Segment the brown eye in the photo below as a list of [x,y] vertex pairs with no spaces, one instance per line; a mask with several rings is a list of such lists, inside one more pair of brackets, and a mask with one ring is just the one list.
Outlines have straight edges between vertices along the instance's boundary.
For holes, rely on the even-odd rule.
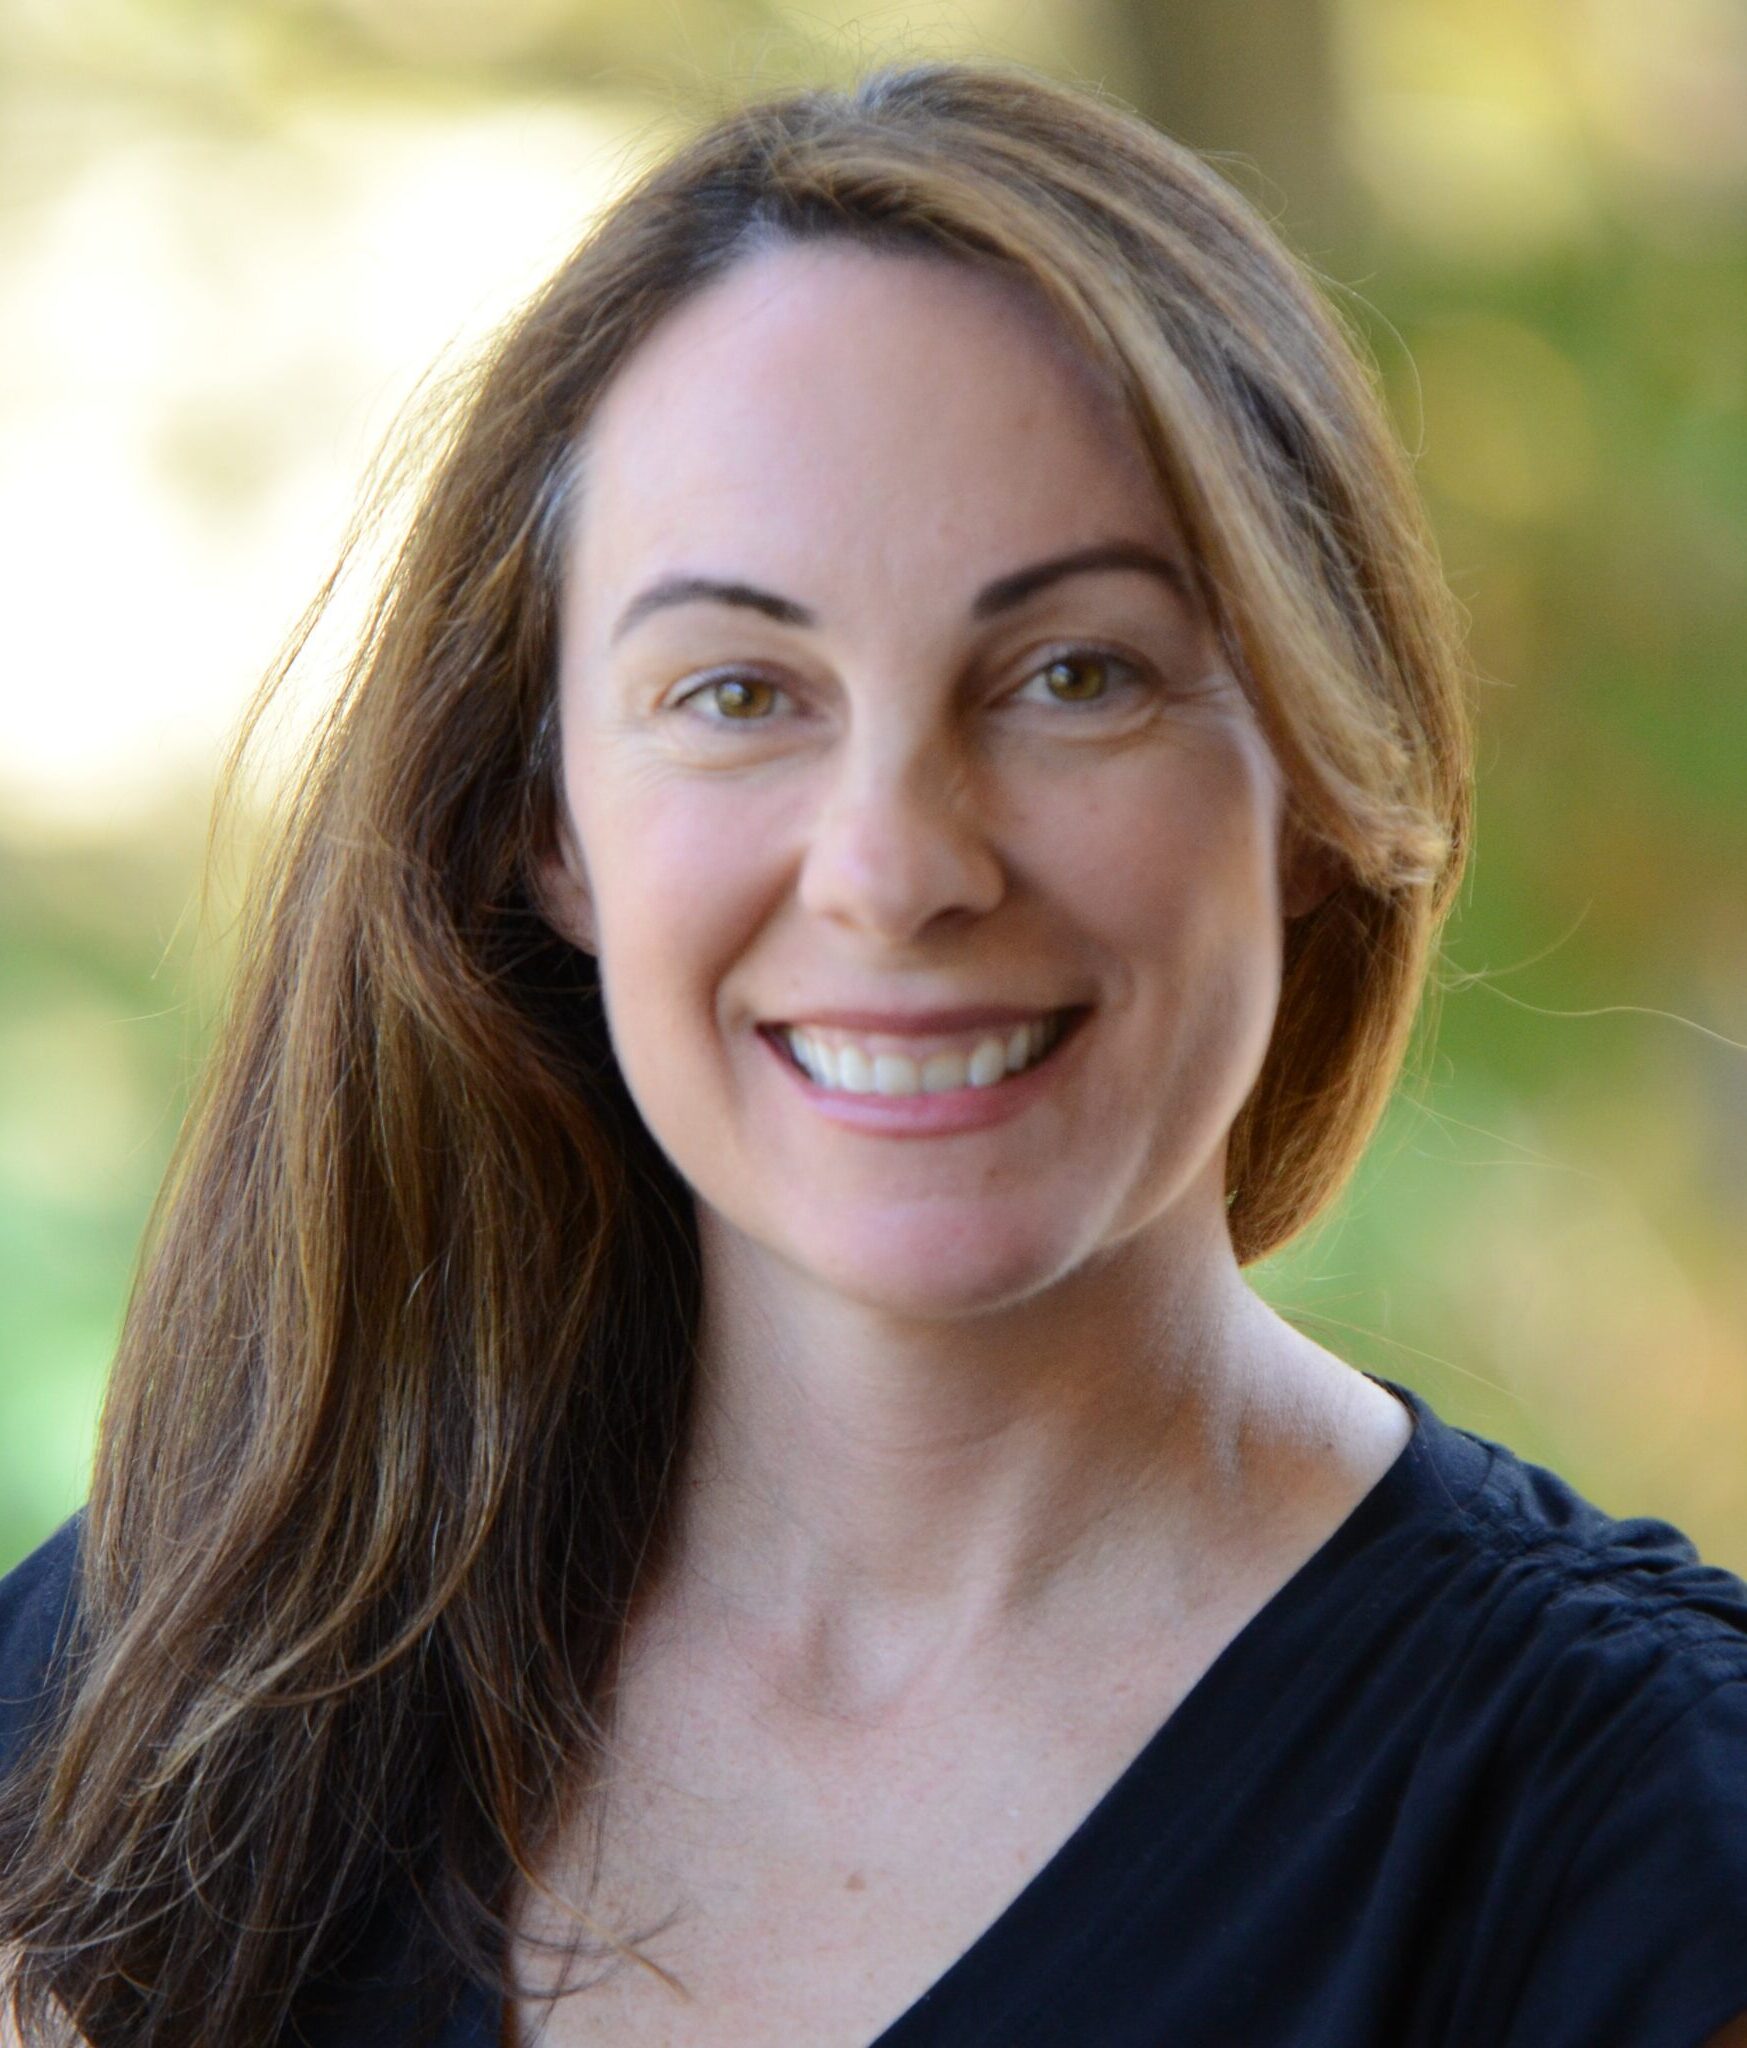
[[1048,663],[1042,672],[1046,687],[1061,701],[1093,701],[1103,694],[1106,687],[1108,663],[1099,655],[1087,653],[1061,656]]
[[1142,674],[1133,662],[1094,647],[1068,649],[1055,655],[1030,675],[1026,688],[1040,682],[1051,700],[1057,704],[1098,707],[1113,703],[1145,685]]
[[748,675],[726,675],[704,683],[682,702],[689,702],[701,699],[713,704],[715,711],[705,713],[716,722],[760,722],[767,716],[780,693],[775,686],[759,677]]
[[775,694],[770,685],[756,678],[735,677],[727,679],[713,686],[719,708],[730,718],[758,717]]

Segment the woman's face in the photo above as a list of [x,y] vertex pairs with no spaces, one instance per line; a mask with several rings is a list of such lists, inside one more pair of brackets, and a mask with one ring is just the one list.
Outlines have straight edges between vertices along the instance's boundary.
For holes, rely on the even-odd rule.
[[781,247],[750,258],[671,315],[619,373],[598,409],[568,567],[560,661],[566,844],[546,876],[553,918],[598,957],[613,1043],[640,1113],[699,1199],[706,1236],[726,1229],[775,1285],[785,1272],[894,1313],[946,1319],[1021,1302],[1149,1230],[1203,1247],[1221,1241],[1224,1140],[1265,1054],[1277,1002],[1281,946],[1281,787],[1274,763],[1195,606],[1174,521],[1115,398],[1019,287],[952,263],[828,244]]

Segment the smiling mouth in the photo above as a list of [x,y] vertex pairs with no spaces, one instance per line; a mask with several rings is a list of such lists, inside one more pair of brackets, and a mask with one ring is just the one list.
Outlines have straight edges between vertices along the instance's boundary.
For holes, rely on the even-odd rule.
[[1091,1012],[1088,1004],[1050,1012],[1003,1030],[987,1029],[929,1041],[929,1051],[908,1052],[892,1048],[889,1038],[876,1046],[843,1032],[814,1031],[801,1026],[778,1025],[761,1028],[793,1066],[823,1090],[850,1095],[897,1097],[940,1094],[967,1089],[988,1089],[1041,1065]]

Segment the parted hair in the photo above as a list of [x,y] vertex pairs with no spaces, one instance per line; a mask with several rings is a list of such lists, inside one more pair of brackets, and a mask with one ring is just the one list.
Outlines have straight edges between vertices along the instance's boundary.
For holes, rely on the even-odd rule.
[[484,354],[447,415],[340,692],[287,802],[253,886],[234,987],[144,1246],[103,1414],[74,1625],[34,1742],[0,1794],[0,1940],[23,2038],[213,2048],[291,2040],[310,1986],[334,1977],[359,1929],[397,1915],[436,1983],[499,1970],[511,1892],[603,1762],[611,1671],[634,1588],[659,1559],[687,1429],[700,1286],[691,1195],[642,1125],[615,1063],[595,965],[543,921],[535,877],[557,827],[555,622],[583,437],[604,387],[663,316],[756,248],[822,236],[991,267],[1028,282],[1117,385],[1181,526],[1209,615],[1282,769],[1291,823],[1334,879],[1316,906],[1284,924],[1281,1006],[1264,1065],[1228,1141],[1228,1227],[1246,1264],[1293,1238],[1345,1185],[1402,1070],[1469,839],[1471,730],[1460,626],[1371,368],[1324,293],[1245,200],[1203,161],[1106,97],[1005,66],[932,62],[733,109],[640,175]]

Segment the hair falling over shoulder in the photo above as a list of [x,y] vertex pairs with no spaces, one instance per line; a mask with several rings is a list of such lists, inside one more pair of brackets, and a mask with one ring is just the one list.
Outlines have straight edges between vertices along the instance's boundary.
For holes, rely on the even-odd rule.
[[255,886],[233,998],[151,1227],[110,1386],[86,1525],[77,1638],[52,1717],[0,1802],[0,1942],[24,2039],[204,2048],[278,2042],[372,1916],[399,1915],[435,1974],[493,1976],[509,1891],[600,1754],[607,1678],[635,1585],[657,1555],[687,1423],[699,1277],[690,1196],[641,1124],[614,1061],[595,967],[542,921],[532,876],[556,826],[554,671],[560,567],[590,412],[613,373],[664,314],[750,249],[774,238],[833,234],[1021,273],[1119,380],[1289,786],[1292,825],[1339,879],[1288,931],[1275,1042],[1230,1143],[1229,1225],[1243,1261],[1284,1243],[1341,1190],[1399,1074],[1468,841],[1470,740],[1460,633],[1407,469],[1364,366],[1311,283],[1250,209],[1193,155],[1102,98],[1008,68],[935,63],[736,110],[642,176],[498,340],[457,402],[354,661]]

